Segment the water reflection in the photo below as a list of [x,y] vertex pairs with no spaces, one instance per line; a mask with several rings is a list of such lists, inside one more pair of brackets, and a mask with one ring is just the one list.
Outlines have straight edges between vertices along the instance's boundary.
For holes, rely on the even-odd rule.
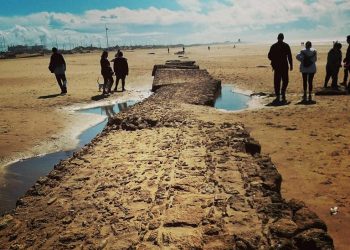
[[62,160],[72,156],[74,152],[78,150],[88,143],[99,133],[103,130],[107,122],[107,117],[111,117],[115,115],[119,112],[126,109],[137,102],[134,101],[128,101],[128,102],[105,106],[81,110],[77,111],[77,112],[98,114],[106,116],[106,119],[102,122],[84,131],[79,137],[79,144],[76,149],[67,151],[62,151],[45,155],[43,156],[26,159],[7,166],[6,171],[0,183],[0,215],[14,208],[16,202],[20,196],[24,195],[27,190],[33,185],[40,176],[45,176],[52,170],[54,165],[58,163]]
[[222,89],[218,91],[216,100],[214,106],[214,107],[218,109],[231,110],[239,110],[244,109],[248,107],[248,102],[250,101],[251,97],[249,96],[233,92],[233,86],[231,85],[222,85]]

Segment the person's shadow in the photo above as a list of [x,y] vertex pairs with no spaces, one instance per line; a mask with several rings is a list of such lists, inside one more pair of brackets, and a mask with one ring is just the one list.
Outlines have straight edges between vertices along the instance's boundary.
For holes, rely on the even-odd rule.
[[58,96],[61,96],[61,94],[50,94],[52,95],[39,96],[38,99],[47,99],[54,98]]
[[290,104],[292,102],[288,101],[277,101],[275,100],[265,105],[266,106],[275,106],[273,107],[280,106],[285,106]]
[[96,95],[91,97],[91,100],[96,101],[97,101],[110,97],[107,95],[99,94],[101,95]]
[[309,101],[305,100],[301,100],[303,101],[299,101],[299,102],[295,104],[298,105],[312,105],[316,104],[316,101],[312,100]]

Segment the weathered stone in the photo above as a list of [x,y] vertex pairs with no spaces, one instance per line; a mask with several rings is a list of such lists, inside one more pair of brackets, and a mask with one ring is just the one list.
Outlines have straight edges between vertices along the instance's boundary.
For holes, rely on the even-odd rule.
[[334,249],[333,245],[333,241],[331,237],[324,231],[321,229],[309,229],[295,236],[293,239],[298,249],[303,250],[330,250]]
[[59,242],[61,242],[63,244],[71,244],[69,243],[80,241],[85,239],[86,238],[86,234],[82,233],[73,233],[71,234],[60,235],[59,238]]
[[261,150],[261,146],[258,142],[251,138],[250,138],[245,141],[245,151],[250,154],[252,155],[259,154],[260,154]]
[[161,223],[160,221],[156,220],[157,221],[152,221],[149,223],[149,227],[147,227],[151,230],[152,230],[156,229],[160,227]]
[[327,231],[327,227],[325,223],[313,212],[307,208],[303,207],[305,208],[302,208],[296,212],[294,217],[293,218],[298,227],[298,230],[301,231],[313,228],[318,228]]
[[6,215],[0,219],[0,230],[4,229],[13,221],[13,217],[12,216],[8,214],[9,215]]
[[47,203],[49,205],[53,204],[57,199],[57,197],[54,197],[50,199]]
[[282,218],[270,225],[270,231],[277,236],[291,238],[296,232],[298,228],[297,224],[290,219]]

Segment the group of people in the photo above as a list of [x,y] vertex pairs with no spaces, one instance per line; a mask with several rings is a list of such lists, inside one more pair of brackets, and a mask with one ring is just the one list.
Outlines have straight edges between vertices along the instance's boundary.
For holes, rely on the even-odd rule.
[[[268,54],[269,59],[274,72],[274,89],[276,97],[274,103],[287,103],[286,98],[286,92],[289,81],[289,70],[293,71],[293,60],[290,46],[284,42],[284,36],[281,32],[277,38],[278,42],[272,45]],[[103,96],[112,92],[112,87],[114,82],[113,75],[116,76],[114,92],[116,93],[120,79],[122,82],[122,91],[125,91],[125,79],[129,72],[127,59],[123,57],[123,54],[119,49],[113,60],[113,70],[110,64],[107,51],[103,51],[100,62],[102,75],[104,80],[103,87]],[[311,42],[307,41],[304,48],[297,54],[296,58],[300,63],[300,72],[302,73],[303,85],[303,101],[312,101],[313,79],[316,72],[317,51],[313,48]],[[324,87],[327,88],[330,78],[332,78],[331,88],[338,89],[338,77],[339,71],[342,66],[342,54],[341,50],[342,46],[340,42],[334,42],[333,48],[328,52],[326,68],[326,74],[324,83]],[[53,47],[49,68],[50,71],[55,74],[59,86],[61,90],[61,94],[67,93],[67,80],[65,75],[66,65],[65,61],[62,55],[58,53],[57,48]],[[344,79],[342,84],[350,91],[350,81],[347,83],[350,67],[350,34],[347,38],[348,48],[343,62],[344,66]],[[183,46],[183,53],[185,49]]]
[[125,81],[127,74],[128,76],[129,71],[127,59],[123,57],[123,53],[119,50],[118,51],[115,55],[115,58],[110,61],[114,63],[113,64],[114,73],[110,65],[110,63],[108,59],[108,53],[107,51],[103,51],[100,62],[101,68],[101,73],[104,79],[103,90],[103,95],[112,93],[112,88],[114,80],[113,79],[113,73],[116,76],[114,92],[116,92],[118,87],[119,82],[121,79],[122,83],[122,91],[125,91]]
[[[278,42],[272,45],[268,54],[269,59],[274,72],[274,87],[276,98],[273,103],[286,103],[286,92],[289,80],[288,71],[293,71],[293,60],[290,47],[287,43],[283,42],[284,36],[281,32],[277,38]],[[296,58],[300,63],[300,72],[302,73],[303,85],[303,101],[312,101],[313,78],[316,71],[317,51],[313,48],[311,42],[307,41],[304,48],[297,54]],[[338,76],[339,70],[342,66],[342,54],[341,50],[342,46],[340,42],[335,42],[332,49],[328,52],[326,68],[326,74],[324,86],[326,88],[331,77],[332,81],[331,87],[334,89],[338,89]],[[344,66],[344,79],[342,84],[350,91],[350,80],[347,84],[348,75],[350,70],[350,34],[347,38],[347,42],[349,45],[343,62]]]
[[[114,58],[111,62],[113,62],[113,66],[114,72],[112,69],[110,63],[108,59],[108,51],[103,51],[100,62],[101,68],[101,73],[103,77],[104,81],[103,86],[103,95],[106,95],[112,93],[112,87],[114,82],[113,75],[115,74],[116,78],[114,92],[116,92],[118,87],[119,81],[122,80],[122,91],[125,91],[125,79],[129,72],[128,64],[127,59],[123,57],[123,53],[119,49]],[[66,69],[66,63],[62,54],[58,53],[57,47],[52,48],[52,54],[50,59],[49,70],[54,73],[58,84],[61,90],[61,94],[67,94],[67,81],[65,73]]]

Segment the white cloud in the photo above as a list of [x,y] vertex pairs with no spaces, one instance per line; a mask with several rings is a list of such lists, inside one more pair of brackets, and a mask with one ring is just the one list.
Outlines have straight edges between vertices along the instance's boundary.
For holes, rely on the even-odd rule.
[[340,36],[349,29],[349,21],[350,1],[328,0],[318,0],[308,4],[303,0],[282,1],[278,0],[227,0],[223,1],[215,0],[206,1],[194,0],[176,0],[183,9],[175,10],[151,7],[143,9],[130,9],[121,7],[105,10],[90,10],[80,15],[76,15],[69,13],[52,13],[46,12],[34,13],[26,16],[0,17],[0,34],[4,35],[7,41],[14,43],[21,43],[25,41],[39,44],[44,37],[49,43],[58,40],[59,43],[68,43],[67,39],[74,43],[79,43],[83,40],[89,43],[100,41],[104,41],[104,30],[106,23],[109,28],[110,39],[121,42],[144,43],[153,39],[169,43],[174,42],[182,42],[191,43],[232,40],[234,36],[253,40],[259,39],[274,40],[276,33],[280,32],[279,28],[294,22],[296,26],[288,26],[284,32],[289,32],[297,37],[303,37],[309,34],[316,37],[329,36]]

